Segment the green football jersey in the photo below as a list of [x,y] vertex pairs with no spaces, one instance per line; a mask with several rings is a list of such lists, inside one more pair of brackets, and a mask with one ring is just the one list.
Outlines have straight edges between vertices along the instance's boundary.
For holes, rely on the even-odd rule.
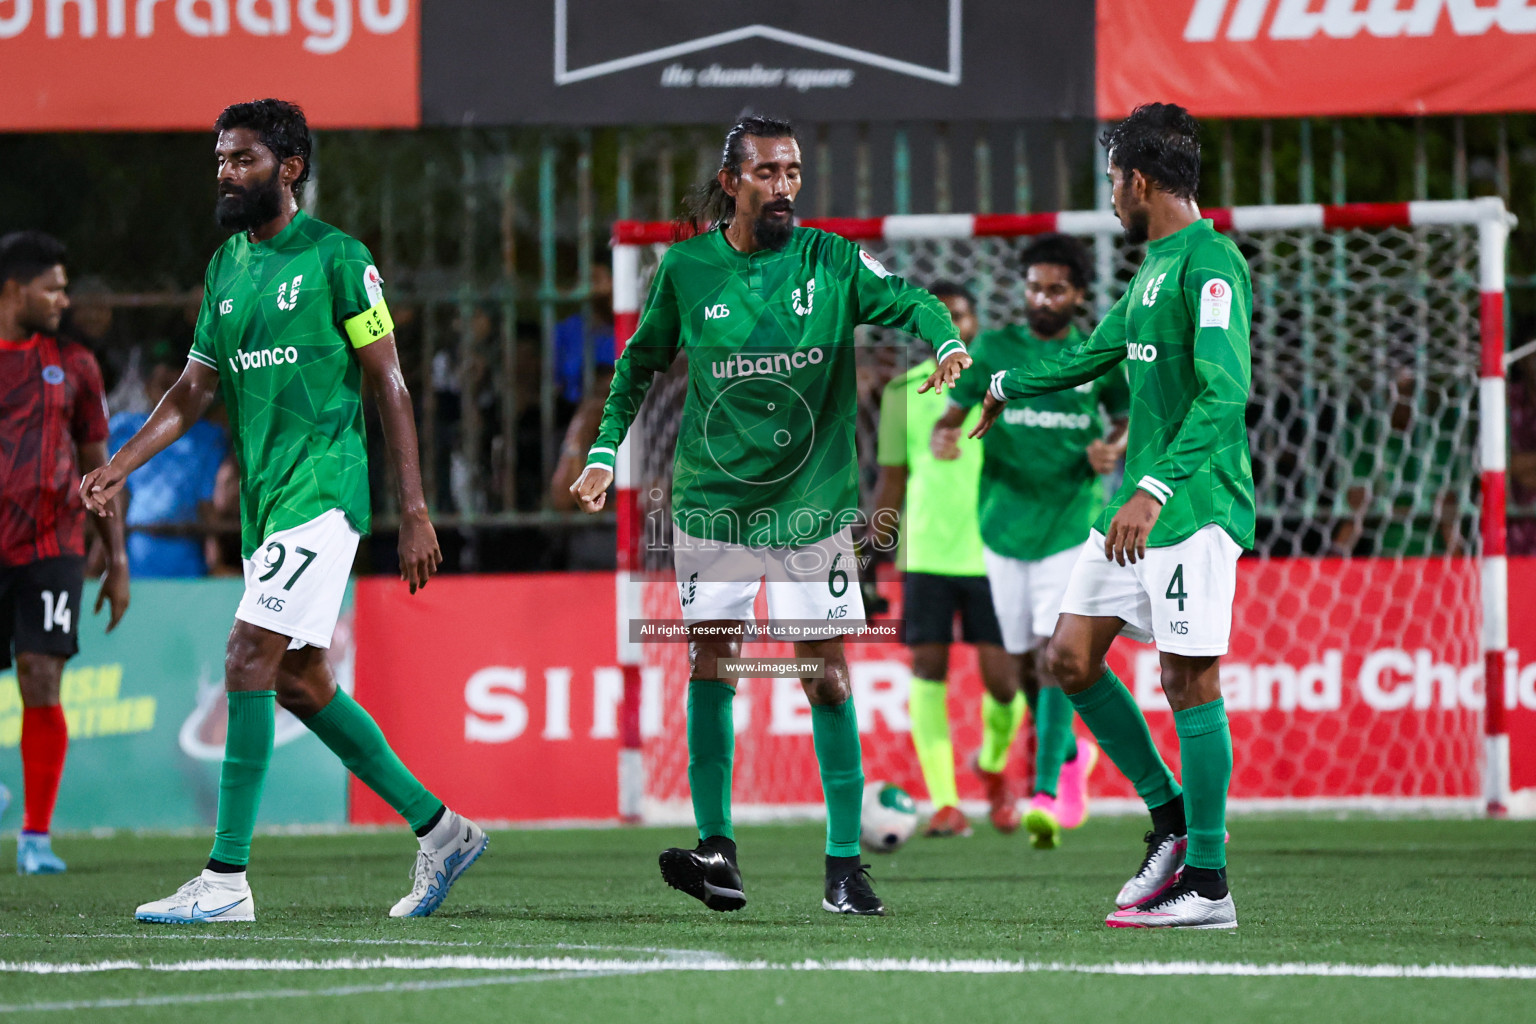
[[669,247],[657,271],[638,328],[618,360],[596,440],[589,451],[588,463],[610,467],[656,373],[667,369],[680,351],[688,357],[688,384],[675,451],[672,500],[674,524],[689,536],[758,546],[793,547],[821,541],[859,518],[855,433],[858,405],[853,328],[861,322],[904,329],[930,342],[942,357],[964,350],[945,307],[927,291],[905,283],[853,243],[832,233],[798,227],[783,249],[741,254],[718,229]]
[[[1125,418],[1130,398],[1124,370],[1116,365],[1099,377],[1071,388],[1010,402],[982,442],[984,457],[979,490],[981,537],[990,550],[1019,560],[1036,561],[1083,543],[1104,505],[1103,488],[1087,459],[1086,447],[1106,434],[1105,417]],[[1075,325],[1066,340],[1041,340],[1022,324],[980,334],[972,346],[973,367],[952,392],[952,402],[969,407],[981,402],[992,374],[1083,344],[1085,337]]]
[[996,397],[1006,400],[1061,391],[1097,377],[1122,360],[1127,361],[1131,403],[1125,482],[1095,523],[1104,532],[1114,514],[1138,487],[1153,495],[1164,505],[1147,544],[1170,547],[1211,523],[1221,526],[1241,547],[1252,548],[1255,525],[1254,491],[1245,415],[1250,382],[1252,292],[1249,269],[1238,247],[1204,219],[1147,245],[1145,258],[1130,286],[1089,339],[1071,348],[1036,354],[1019,367],[995,374],[991,386]]
[[368,533],[371,518],[360,366],[350,351],[385,336],[393,329],[378,273],[366,247],[341,231],[300,212],[282,232],[266,242],[252,242],[242,230],[216,252],[205,275],[205,292],[189,357],[218,371],[241,475],[242,555],[249,558],[269,534],[308,522],[332,509],[341,509],[358,532]]
[[[880,466],[905,467],[908,471],[897,564],[903,571],[951,576],[984,576],[986,571],[978,525],[977,498],[982,459],[976,446],[961,444],[959,459],[941,460],[932,455],[930,441],[934,427],[945,411],[948,403],[933,401],[931,394],[918,394],[918,390],[938,366],[932,357],[892,380],[882,392],[876,460]],[[978,409],[968,416],[962,429],[967,432],[980,419]],[[974,366],[961,376],[964,381],[978,369]]]

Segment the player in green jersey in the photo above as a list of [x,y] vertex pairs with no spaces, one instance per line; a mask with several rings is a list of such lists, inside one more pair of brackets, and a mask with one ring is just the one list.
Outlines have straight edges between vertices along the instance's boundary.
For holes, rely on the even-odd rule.
[[[1124,371],[1117,366],[1103,376],[1073,388],[1012,403],[994,429],[985,434],[980,490],[980,518],[990,590],[1008,652],[1016,657],[1023,691],[1034,715],[1036,738],[1035,792],[1023,821],[1036,848],[1056,848],[1064,828],[1080,826],[1087,814],[1087,781],[1097,758],[1097,748],[1074,735],[1072,704],[1035,655],[1052,634],[1077,555],[1104,503],[1100,474],[1112,472],[1124,450],[1125,419],[1129,401]],[[1019,256],[1025,282],[1024,322],[983,334],[971,351],[976,367],[952,392],[951,407],[939,421],[934,437],[935,452],[952,457],[961,453],[951,439],[984,398],[991,373],[1028,362],[1032,356],[1080,344],[1085,337],[1073,321],[1086,300],[1093,264],[1083,244],[1070,236],[1046,235],[1031,242]],[[1002,788],[1006,745],[990,762],[985,747],[976,767],[990,792]]]
[[970,361],[941,302],[896,277],[851,241],[794,224],[794,201],[801,184],[801,155],[790,123],[749,116],[729,130],[716,179],[694,195],[690,218],[708,229],[668,249],[654,278],[639,326],[616,365],[599,432],[572,492],[589,513],[603,508],[619,447],[655,374],[686,353],[689,380],[675,453],[673,481],[673,548],[683,617],[689,628],[691,671],[688,701],[689,781],[700,842],[697,848],[665,850],[659,861],[666,882],[722,912],[745,906],[730,816],[733,684],[722,677],[719,659],[736,657],[761,579],[766,575],[771,632],[795,640],[796,657],[822,659],[824,675],[803,677],[828,815],[823,909],[838,913],[883,914],[860,864],[861,753],[842,637],[860,627],[864,616],[850,526],[860,518],[855,444],[856,398],[854,326],[867,322],[909,330],[936,347],[939,364],[923,390],[951,386]]
[[[889,382],[881,397],[877,452],[880,468],[871,530],[876,547],[890,551],[896,526],[901,523],[897,563],[902,568],[904,637],[913,658],[908,704],[912,740],[934,810],[924,831],[927,836],[969,835],[972,831],[959,803],[947,707],[949,651],[958,615],[961,640],[975,645],[983,687],[983,740],[979,760],[999,765],[993,776],[1003,785],[989,789],[992,825],[1007,834],[1019,827],[1019,812],[1000,770],[1024,713],[1017,675],[1005,650],[988,583],[977,517],[977,495],[981,469],[980,451],[970,451],[957,458],[937,458],[930,445],[933,428],[947,407],[917,394],[936,366],[931,357]],[[960,285],[940,281],[929,288],[949,309],[960,339],[969,345],[979,331],[973,297]],[[974,380],[974,373],[961,378],[964,384]]]
[[352,772],[406,818],[420,840],[412,891],[390,910],[391,916],[426,916],[439,906],[455,880],[487,847],[482,829],[444,806],[399,761],[371,716],[336,685],[326,657],[360,536],[371,527],[361,392],[365,384],[376,397],[400,496],[399,570],[413,592],[424,586],[442,560],[422,492],[413,415],[377,270],[363,244],[299,211],[297,200],[309,173],[310,135],[301,109],[278,100],[231,105],[217,120],[218,220],[235,234],[218,250],[207,271],[204,297],[186,369],[146,422],[107,465],[85,476],[80,491],[89,509],[103,515],[129,474],[188,430],[221,392],[227,407],[241,478],[242,549],[247,587],[230,634],[225,663],[228,723],[214,846],[205,870],[170,897],[138,907],[137,919],[165,923],[254,920],[254,903],[246,872],[260,795],[273,747],[275,704],[295,714]]
[[[1111,760],[1133,783],[1153,816],[1143,865],[1122,889],[1107,923],[1114,927],[1235,928],[1236,913],[1226,880],[1225,809],[1233,762],[1231,740],[1219,682],[1219,660],[1228,649],[1238,554],[1254,542],[1254,495],[1245,416],[1250,380],[1251,281],[1243,255],[1199,212],[1200,128],[1187,111],[1174,105],[1150,104],[1104,134],[1114,207],[1131,244],[1147,243],[1145,259],[1129,287],[1091,337],[1070,348],[1037,354],[994,376],[976,434],[984,434],[1014,399],[1055,392],[1095,379],[1125,360],[1132,397],[1125,481],[1099,520],[1075,565],[1045,663]],[[1173,712],[1183,768],[1182,790],[1158,752],[1135,700],[1103,658],[1117,634],[1157,643],[1162,685]]]

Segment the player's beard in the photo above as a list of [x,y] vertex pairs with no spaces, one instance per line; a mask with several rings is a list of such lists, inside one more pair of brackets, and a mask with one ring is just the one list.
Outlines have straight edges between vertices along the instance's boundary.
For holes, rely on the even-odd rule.
[[1069,309],[1063,311],[1037,307],[1026,308],[1025,317],[1030,330],[1039,338],[1051,338],[1068,327],[1073,320],[1073,311]]
[[282,211],[282,197],[276,170],[265,181],[254,183],[244,188],[229,186],[228,194],[221,194],[216,203],[216,218],[221,227],[231,231],[251,231],[277,218]]
[[1145,243],[1149,236],[1149,215],[1148,210],[1144,207],[1138,210],[1128,211],[1123,221],[1125,240],[1132,245],[1139,245]]
[[753,227],[754,239],[759,247],[777,251],[783,249],[790,239],[794,230],[794,207],[792,202],[787,200],[780,200],[764,205],[762,213],[771,210],[787,210],[789,215],[782,219],[764,217],[760,214]]

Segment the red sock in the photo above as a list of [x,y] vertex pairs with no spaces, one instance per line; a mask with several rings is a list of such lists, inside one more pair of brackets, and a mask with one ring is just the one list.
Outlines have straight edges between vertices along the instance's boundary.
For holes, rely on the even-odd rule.
[[23,724],[20,742],[25,787],[25,810],[22,831],[33,833],[48,833],[63,770],[68,742],[66,717],[62,706],[55,705],[44,707],[26,707],[23,711]]

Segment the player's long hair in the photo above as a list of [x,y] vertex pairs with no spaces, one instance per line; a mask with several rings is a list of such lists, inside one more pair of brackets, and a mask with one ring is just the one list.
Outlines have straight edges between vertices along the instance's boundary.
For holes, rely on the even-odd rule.
[[1199,123],[1186,109],[1175,104],[1151,103],[1137,107],[1126,119],[1107,129],[1100,138],[1111,162],[1127,175],[1139,169],[1152,184],[1180,199],[1195,200],[1199,191],[1201,164]]
[[[691,188],[682,202],[682,213],[677,223],[680,234],[691,234],[697,231],[712,230],[728,225],[734,216],[735,201],[720,184],[718,174],[707,182]],[[795,130],[789,121],[756,115],[743,116],[726,134],[719,169],[735,174],[745,156],[742,138],[749,135],[761,138],[796,138]]]
[[270,98],[234,104],[224,109],[213,126],[216,133],[235,128],[253,129],[262,144],[274,153],[279,163],[292,155],[303,158],[303,169],[293,183],[292,190],[295,199],[301,199],[304,185],[310,177],[312,141],[305,114],[297,104]]

